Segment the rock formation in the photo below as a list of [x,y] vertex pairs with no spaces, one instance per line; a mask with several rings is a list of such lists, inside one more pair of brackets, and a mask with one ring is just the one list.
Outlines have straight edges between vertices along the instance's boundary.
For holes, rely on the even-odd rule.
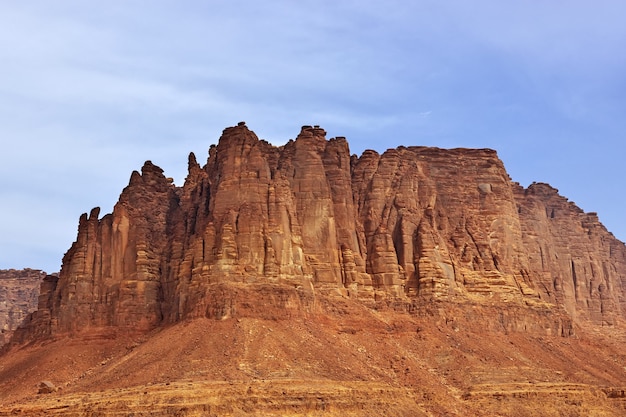
[[438,302],[508,306],[510,311],[523,311],[505,325],[510,331],[539,327],[548,333],[568,335],[574,323],[615,324],[626,315],[626,247],[605,229],[594,213],[584,213],[546,184],[532,184],[527,190],[511,181],[495,151],[487,149],[443,149],[411,146],[351,156],[346,138],[327,139],[320,126],[304,126],[297,138],[278,148],[260,139],[243,123],[225,130],[217,146],[211,146],[207,163],[201,167],[192,153],[189,157],[188,175],[182,187],[175,186],[158,167],[147,161],[140,172],[133,172],[112,213],[100,218],[98,207],[80,217],[77,240],[65,255],[59,278],[49,277],[44,281],[38,309],[17,337],[18,342],[42,335],[111,327],[141,331],[193,317],[226,317],[241,314],[250,304],[216,295],[227,285],[274,285],[293,289],[278,295],[258,293],[259,301],[313,309],[315,294],[333,294],[361,301],[369,306],[389,305],[414,312]]
[[0,270],[0,346],[8,342],[14,331],[28,315],[37,309],[38,299],[41,281],[47,274],[39,270],[28,269],[20,270],[9,269],[11,270]]
[[528,256],[528,275],[532,278],[541,297],[563,307],[575,319],[580,318],[589,319],[596,324],[613,324],[626,313],[626,252],[624,244],[607,231],[599,221],[597,213],[585,213],[573,203],[558,194],[558,190],[545,183],[533,183],[527,190],[515,184],[513,189],[521,222],[523,243]]

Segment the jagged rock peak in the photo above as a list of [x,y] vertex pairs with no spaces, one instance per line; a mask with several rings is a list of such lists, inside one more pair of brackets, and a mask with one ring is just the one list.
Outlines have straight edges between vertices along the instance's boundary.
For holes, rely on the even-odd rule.
[[304,125],[301,129],[300,136],[305,136],[310,135],[312,136],[325,137],[327,132],[318,125],[311,126],[309,125]]
[[198,162],[197,161],[195,154],[192,152],[191,151],[188,157],[188,170],[190,173],[195,170],[200,169],[200,166]]

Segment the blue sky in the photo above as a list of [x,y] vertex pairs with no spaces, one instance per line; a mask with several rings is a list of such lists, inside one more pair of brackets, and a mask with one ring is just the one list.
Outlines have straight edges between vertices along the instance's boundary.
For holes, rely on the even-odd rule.
[[623,165],[626,154],[626,3],[620,0],[507,2],[494,0],[311,1],[150,1],[114,0],[103,2],[33,0],[26,2],[0,2],[0,203],[0,269],[29,267],[54,272],[76,236],[78,216],[96,206],[109,213],[133,171],[150,159],[181,185],[186,173],[187,154],[192,151],[204,162],[210,145],[216,143],[223,129],[243,120],[258,136],[278,145],[296,136],[302,124],[319,124],[332,136],[346,136],[354,154],[369,148],[380,151],[401,145],[496,148],[512,179],[526,186],[534,181],[548,182],[584,210],[598,212],[601,221],[622,241],[626,240],[626,226],[622,215],[626,202]]

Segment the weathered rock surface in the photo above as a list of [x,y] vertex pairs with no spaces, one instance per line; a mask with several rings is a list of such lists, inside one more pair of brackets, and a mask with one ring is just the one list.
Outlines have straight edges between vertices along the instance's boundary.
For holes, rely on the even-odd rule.
[[46,273],[39,270],[28,269],[20,270],[9,269],[11,270],[0,270],[0,347],[9,341],[14,331],[28,315],[37,309],[39,292],[41,283]]
[[58,389],[51,381],[45,380],[47,381],[42,381],[39,385],[38,394],[48,394],[56,392]]
[[563,307],[573,319],[588,319],[597,324],[615,324],[618,319],[623,319],[626,311],[626,252],[624,244],[607,231],[599,221],[597,213],[585,213],[573,203],[558,194],[558,190],[544,183],[533,183],[527,190],[515,184],[513,188],[521,222],[523,243],[528,256],[528,274],[541,298]]
[[280,147],[269,145],[242,124],[225,129],[218,145],[210,148],[208,162],[202,167],[191,153],[188,174],[183,187],[176,187],[158,167],[147,161],[140,172],[134,172],[113,211],[100,219],[98,207],[80,218],[77,239],[65,256],[59,277],[45,279],[38,310],[16,337],[16,343],[37,337],[107,327],[143,332],[161,325],[195,317],[232,317],[239,314],[219,297],[221,283],[264,283],[292,287],[313,300],[316,293],[334,294],[360,300],[367,305],[388,305],[415,312],[432,300],[481,306],[503,305],[503,317],[509,315],[508,330],[538,330],[545,334],[571,335],[573,323],[615,324],[626,315],[626,247],[601,226],[595,213],[585,213],[545,184],[532,184],[527,190],[511,181],[495,151],[487,149],[444,149],[421,147],[402,147],[384,152],[366,151],[359,157],[351,156],[345,137],[327,140],[321,127],[304,126],[297,138]]

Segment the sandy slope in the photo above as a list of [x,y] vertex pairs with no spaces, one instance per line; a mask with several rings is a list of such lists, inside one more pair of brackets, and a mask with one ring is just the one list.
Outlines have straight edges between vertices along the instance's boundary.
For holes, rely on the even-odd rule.
[[[464,320],[460,305],[441,305],[444,315],[412,314],[386,309],[374,310],[340,297],[320,297],[320,312],[286,316],[268,306],[262,318],[245,316],[218,320],[199,318],[141,335],[117,334],[99,329],[12,349],[0,357],[0,415],[95,415],[176,415],[180,416],[213,415],[399,415],[616,416],[626,414],[621,387],[626,385],[624,334],[615,328],[578,328],[575,338],[489,330],[491,307],[472,307],[478,311],[484,308],[483,320],[475,322]],[[36,394],[41,380],[50,380],[61,389],[54,394]]]

